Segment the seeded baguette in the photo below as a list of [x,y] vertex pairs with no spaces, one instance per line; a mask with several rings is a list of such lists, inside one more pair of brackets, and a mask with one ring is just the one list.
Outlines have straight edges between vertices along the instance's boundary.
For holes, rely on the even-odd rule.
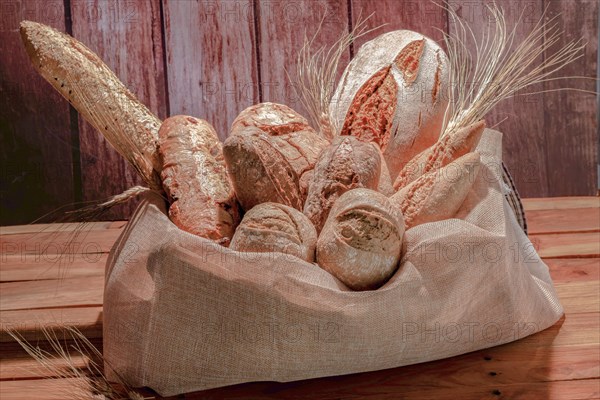
[[421,176],[444,166],[473,150],[479,141],[486,126],[485,121],[482,120],[458,130],[441,138],[436,144],[428,148],[412,159],[402,170],[399,174],[394,183],[394,192],[405,186],[406,186]]
[[362,142],[351,136],[337,136],[332,142],[321,154],[314,169],[312,179],[309,185],[308,193],[303,213],[308,216],[316,228],[320,232],[332,206],[341,195],[352,189],[363,187],[376,190],[379,184],[381,169],[381,160],[379,150],[375,144]]
[[406,30],[400,30],[384,34],[362,45],[357,54],[347,67],[342,76],[330,103],[330,113],[335,126],[339,127],[341,135],[351,135],[379,144],[387,162],[391,178],[395,179],[402,167],[417,154],[434,143],[440,135],[444,116],[448,103],[449,72],[447,57],[442,49],[432,40],[418,33]]
[[154,190],[162,190],[159,175],[161,166],[157,150],[158,131],[161,121],[131,93],[101,59],[83,44],[72,37],[45,25],[29,21],[23,21],[20,26],[21,38],[34,67],[62,96],[66,98],[89,123],[102,134],[117,151],[134,166],[148,185]]
[[159,131],[159,152],[162,163],[161,175],[163,187],[170,201],[169,214],[172,221],[181,229],[196,235],[213,240],[227,246],[232,238],[240,217],[238,206],[233,188],[228,177],[223,157],[221,144],[213,127],[206,121],[192,117],[179,115],[168,118],[163,122]]
[[480,166],[480,155],[476,152],[471,152],[459,158],[441,169],[435,170],[422,176],[397,192],[390,199],[391,203],[401,211],[404,218],[406,229],[425,223],[438,221],[450,218],[454,216],[462,204],[473,184],[479,172]]
[[393,206],[387,197],[370,189],[358,188],[345,193],[335,202],[317,242],[317,261],[320,267],[331,273],[349,287],[355,290],[375,289],[387,281],[396,269],[400,260],[403,237],[405,228],[403,218],[398,208]]
[[245,214],[233,237],[230,248],[237,251],[254,252],[279,252],[295,256],[312,263],[315,258],[315,250],[317,239],[316,230],[308,218],[297,209],[280,204],[268,202],[257,205]]

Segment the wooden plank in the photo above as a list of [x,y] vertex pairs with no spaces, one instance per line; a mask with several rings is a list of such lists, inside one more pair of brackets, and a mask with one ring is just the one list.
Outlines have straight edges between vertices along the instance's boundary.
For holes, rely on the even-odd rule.
[[574,313],[600,312],[600,281],[588,281],[586,282],[556,283],[554,285],[560,301],[567,315]]
[[600,232],[584,232],[582,233],[567,233],[555,234],[531,235],[530,239],[534,247],[540,256],[544,258],[565,258],[600,257]]
[[[71,11],[73,23],[73,36],[82,42],[98,55],[116,74],[132,92],[160,118],[166,117],[166,98],[163,48],[160,17],[160,0],[137,2],[132,1],[110,2],[99,0],[71,0]],[[79,121],[83,195],[83,200],[101,200],[124,191],[128,188],[142,182],[137,173],[108,143],[103,136],[80,117]],[[133,201],[116,207],[103,216],[104,219],[118,219],[129,218],[137,205],[137,201]]]
[[71,257],[64,258],[62,262],[58,262],[60,255],[49,255],[45,257],[40,257],[35,254],[29,254],[6,256],[1,257],[2,262],[0,265],[0,282],[26,281],[35,280],[61,279],[78,278],[97,276],[104,276],[105,272],[105,266],[108,255],[100,253],[94,253],[92,254],[76,254]]
[[[549,192],[546,164],[546,154],[547,140],[544,128],[544,95],[531,95],[529,96],[517,96],[503,101],[484,117],[489,127],[494,127],[503,132],[503,160],[515,181],[516,187],[522,197],[537,196],[547,196]],[[515,45],[520,44],[531,31],[543,12],[543,0],[518,0],[516,1],[496,3],[505,10],[507,31],[511,32],[515,28]],[[486,0],[479,0],[466,2],[454,0],[449,3],[472,29],[476,38],[481,42],[485,33],[493,23],[488,8],[490,2]],[[539,84],[526,89],[525,92],[538,92],[544,88]],[[450,18],[449,30],[451,34],[456,33],[458,27]],[[475,48],[474,43],[468,42],[468,48],[474,54]]]
[[[25,233],[36,234],[42,232],[48,233],[49,232],[71,232],[82,228],[82,223],[51,223],[49,224],[32,224],[24,225],[2,226],[0,228],[0,235],[25,234]],[[100,222],[92,222],[86,223],[85,228],[91,230],[118,229],[122,228],[127,221],[102,221]]]
[[164,1],[164,28],[167,56],[170,115],[185,114],[208,120],[214,127],[222,140],[228,135],[231,124],[240,111],[253,104],[259,102],[257,54],[255,44],[255,28],[253,2],[249,0],[235,0],[223,2]]
[[20,334],[28,341],[44,340],[44,336],[41,329],[43,327],[50,329],[59,330],[65,326],[75,327],[80,331],[89,339],[98,338],[102,338],[102,307],[98,306],[92,306],[88,307],[78,307],[46,309],[38,309],[7,311],[3,311],[0,320],[0,342],[10,342],[14,340],[6,333],[6,329],[12,329]]
[[28,223],[50,211],[74,201],[73,174],[69,105],[33,68],[23,46],[19,32],[19,22],[26,19],[46,24],[65,32],[65,24],[63,0],[35,1],[17,0],[2,2],[0,25],[0,52],[2,59],[0,66],[0,156],[0,204],[2,211],[0,215],[0,224],[4,225]]
[[552,279],[556,283],[584,282],[600,280],[600,258],[580,258],[578,259],[545,259],[544,262],[548,265]]
[[432,2],[425,2],[410,0],[379,0],[375,1],[367,0],[351,0],[351,10],[353,26],[355,26],[359,18],[365,19],[371,15],[367,22],[368,28],[373,28],[386,24],[381,28],[362,37],[358,38],[353,48],[355,54],[360,45],[385,32],[403,29],[412,30],[420,33],[440,43],[444,40],[442,32],[448,32],[448,21],[446,11]]
[[89,277],[85,278],[78,278],[59,280],[53,280],[18,282],[0,283],[0,291],[3,295],[0,299],[0,311],[19,310],[45,308],[55,308],[79,306],[101,306],[103,303],[103,295],[104,277]]
[[526,211],[549,210],[575,209],[586,208],[600,208],[600,197],[596,196],[573,196],[571,197],[558,197],[536,198],[526,198],[522,199],[523,204]]
[[600,208],[581,208],[579,209],[545,210],[533,211],[527,211],[526,216],[528,224],[528,235],[535,234],[581,232],[592,232],[600,230]]
[[[545,93],[544,126],[547,142],[546,151],[549,187],[548,195],[553,196],[580,195],[594,195],[598,193],[597,165],[598,161],[598,143],[597,96],[593,94],[574,91],[557,91]],[[549,19],[561,13],[557,21],[560,29],[565,32],[550,53],[572,41],[583,38],[586,43],[584,56],[561,71],[556,76],[585,76],[589,79],[567,79],[548,82],[544,84],[545,91],[568,87],[595,92],[597,68],[598,44],[598,0],[581,0],[575,8],[571,0],[547,0]],[[569,166],[562,169],[558,166]]]
[[[331,46],[345,32],[348,21],[347,0],[321,0],[298,2],[272,1],[258,0],[258,15],[260,30],[259,40],[262,101],[268,101],[286,104],[304,116],[308,117],[307,111],[302,105],[296,92],[294,81],[288,80],[288,75],[293,78],[297,72],[297,53],[302,48],[305,37],[312,38],[315,33],[316,27],[322,22],[321,29],[313,44],[315,50],[322,46]],[[349,61],[350,54],[348,50],[341,58],[336,81]],[[337,82],[330,82],[326,84],[333,86]]]
[[35,261],[57,262],[56,254],[64,254],[66,260],[70,260],[77,256],[83,256],[90,255],[90,259],[98,259],[94,254],[109,252],[112,246],[122,231],[115,229],[107,229],[96,231],[83,231],[75,237],[72,232],[54,232],[35,234],[17,234],[4,236],[0,236],[0,247],[3,258],[23,256],[24,258],[28,254],[38,255],[39,259]]

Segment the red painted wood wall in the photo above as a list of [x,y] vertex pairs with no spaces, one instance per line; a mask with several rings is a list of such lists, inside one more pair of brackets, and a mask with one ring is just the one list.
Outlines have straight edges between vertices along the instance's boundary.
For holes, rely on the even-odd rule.
[[[133,92],[161,118],[182,113],[204,118],[213,123],[222,138],[226,138],[231,121],[243,108],[260,101],[282,102],[304,112],[285,74],[295,72],[295,59],[305,33],[311,36],[322,17],[324,26],[316,44],[330,44],[361,16],[374,15],[367,21],[370,26],[387,25],[359,40],[344,56],[344,66],[361,43],[387,30],[412,29],[439,40],[442,36],[439,30],[452,32],[455,28],[442,9],[427,1],[417,0],[146,0],[2,0],[0,8],[0,102],[1,224],[27,223],[62,205],[107,197],[140,182],[135,173],[117,154],[32,68],[22,46],[18,31],[19,21],[26,19],[42,22],[73,35],[99,54]],[[488,122],[504,132],[504,158],[523,197],[535,197],[597,194],[598,130],[596,96],[576,91],[553,91],[541,94],[514,98],[502,104],[489,115]],[[517,38],[523,38],[547,7],[548,17],[561,13],[558,22],[564,31],[563,42],[582,37],[588,42],[584,56],[562,73],[566,75],[596,78],[598,43],[598,1],[592,0],[549,0],[498,1],[505,8],[511,29],[522,12],[524,21],[517,29]],[[469,23],[475,32],[481,32],[487,22],[486,0],[451,0],[451,4]],[[593,78],[546,83],[531,90],[550,90],[565,86],[593,91],[596,87]],[[135,203],[114,209],[106,218],[128,218]]]

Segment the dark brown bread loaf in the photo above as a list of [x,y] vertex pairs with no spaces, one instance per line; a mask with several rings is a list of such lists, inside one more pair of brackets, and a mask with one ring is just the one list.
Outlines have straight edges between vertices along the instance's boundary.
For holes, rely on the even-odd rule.
[[206,121],[192,117],[179,115],[168,118],[162,124],[159,131],[159,152],[162,163],[161,177],[164,189],[170,200],[169,215],[171,219],[179,228],[196,235],[214,240],[224,245],[228,245],[240,218],[238,206],[233,188],[228,177],[223,157],[221,144],[212,126]]
[[299,184],[300,178],[290,162],[278,148],[271,137],[258,128],[254,127],[248,127],[227,138],[223,146],[223,151],[229,175],[239,201],[243,209],[248,211],[258,204],[266,202],[273,202],[283,204],[301,210],[303,202],[303,198]]

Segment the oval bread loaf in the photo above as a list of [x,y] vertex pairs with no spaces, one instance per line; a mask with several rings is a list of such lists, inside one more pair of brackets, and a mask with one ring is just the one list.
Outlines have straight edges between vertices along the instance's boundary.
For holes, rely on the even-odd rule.
[[402,215],[398,208],[394,207],[386,196],[371,190],[362,188],[348,191],[337,200],[332,209],[317,242],[317,261],[319,266],[331,273],[349,287],[355,290],[375,289],[387,281],[396,269],[401,256],[402,242],[405,228]]
[[271,136],[276,136],[298,131],[310,131],[315,132],[306,119],[288,106],[282,104],[270,102],[263,102],[249,107],[243,110],[236,118],[232,124],[231,130],[231,134],[235,134],[247,127],[252,126],[256,127]]
[[394,189],[395,191],[407,185],[421,176],[434,170],[441,168],[460,157],[473,150],[479,141],[486,125],[484,120],[475,123],[448,134],[436,142],[436,144],[428,148],[410,160],[398,175],[394,183]]
[[192,117],[179,115],[168,118],[162,124],[159,131],[159,152],[162,162],[161,176],[164,189],[170,201],[169,214],[172,221],[181,229],[196,235],[214,240],[224,245],[228,245],[240,218],[238,206],[233,188],[228,178],[222,152],[221,144],[213,127],[206,121]]
[[453,217],[459,209],[476,179],[480,168],[480,153],[472,152],[459,158],[453,162],[442,168],[423,175],[390,197],[390,202],[402,212],[407,229],[424,223],[438,221]]
[[295,256],[309,262],[314,262],[317,237],[315,228],[305,215],[296,209],[282,204],[268,202],[259,204],[246,213],[242,221],[236,230],[230,248],[237,251],[254,252],[279,252]]
[[444,116],[448,105],[449,71],[447,57],[442,49],[432,40],[418,33],[406,30],[400,30],[383,34],[361,46],[357,54],[347,67],[342,76],[330,103],[330,113],[335,125],[339,127],[341,135],[354,135],[365,141],[376,142],[381,148],[387,162],[391,178],[395,179],[403,165],[424,149],[430,146],[439,138],[442,128]]
[[301,210],[303,205],[303,198],[299,185],[300,178],[291,164],[278,148],[271,137],[258,128],[254,127],[247,127],[234,135],[228,136],[223,145],[223,151],[229,175],[239,202],[244,210],[248,211],[258,204],[266,202],[273,202],[283,204]]
[[357,138],[350,136],[337,136],[332,142],[322,153],[314,169],[312,179],[309,184],[308,193],[303,213],[311,220],[318,232],[320,232],[332,206],[339,197],[351,189],[363,187],[371,189],[377,189],[381,171],[381,160],[377,146],[372,143],[361,142]]

